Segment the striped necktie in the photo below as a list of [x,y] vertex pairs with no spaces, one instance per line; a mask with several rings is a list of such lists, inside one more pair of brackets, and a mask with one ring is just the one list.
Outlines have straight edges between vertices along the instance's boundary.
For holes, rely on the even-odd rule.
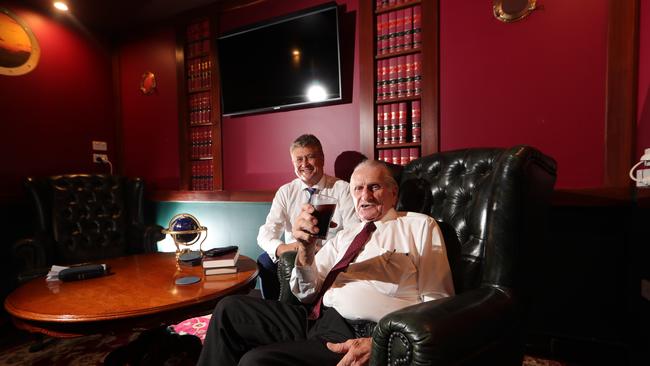
[[314,306],[308,317],[310,319],[319,319],[324,293],[330,288],[338,274],[346,269],[351,262],[358,254],[364,246],[376,228],[374,222],[368,222],[361,231],[361,232],[356,235],[346,252],[339,262],[331,269],[324,281],[319,292]]
[[314,193],[316,193],[317,189],[317,188],[312,187],[310,188],[306,188],[306,189],[309,194],[308,201],[306,202],[311,202],[311,199]]

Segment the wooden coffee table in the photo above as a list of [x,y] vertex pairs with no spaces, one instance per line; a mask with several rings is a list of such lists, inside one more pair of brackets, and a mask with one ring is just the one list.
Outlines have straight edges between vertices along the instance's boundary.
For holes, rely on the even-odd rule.
[[[238,261],[238,274],[204,276],[201,266],[177,265],[174,253],[151,253],[103,260],[111,266],[111,274],[103,277],[71,282],[47,282],[44,277],[34,279],[20,286],[7,297],[4,304],[17,328],[58,337],[68,337],[137,328],[148,328],[162,323],[171,324],[193,316],[210,313],[220,298],[230,294],[247,292],[253,288],[258,271],[255,261],[242,255]],[[191,275],[201,277],[201,282],[187,285],[175,285],[175,279]]]

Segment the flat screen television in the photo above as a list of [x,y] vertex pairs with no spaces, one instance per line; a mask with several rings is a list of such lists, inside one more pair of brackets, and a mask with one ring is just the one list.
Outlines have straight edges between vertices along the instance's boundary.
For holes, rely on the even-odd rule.
[[218,37],[217,42],[221,86],[222,114],[228,116],[293,108],[341,100],[341,82],[338,19],[337,5],[328,3],[324,5],[235,31]]

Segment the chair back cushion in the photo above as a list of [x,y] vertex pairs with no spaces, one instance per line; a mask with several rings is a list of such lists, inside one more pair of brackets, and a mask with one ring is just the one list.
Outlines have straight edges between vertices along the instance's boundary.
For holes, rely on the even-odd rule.
[[56,264],[69,264],[119,256],[127,254],[130,239],[129,230],[133,222],[142,222],[141,206],[142,184],[140,180],[130,181],[113,175],[98,175],[77,174],[54,176],[37,180],[30,178],[27,182],[27,187],[36,204],[39,230],[43,235],[51,238],[49,251]]
[[455,286],[457,293],[483,285],[505,288],[516,287],[523,279],[517,274],[525,264],[528,246],[542,237],[545,208],[549,199],[555,180],[555,161],[531,147],[517,146],[509,149],[495,148],[476,148],[438,153],[415,160],[405,167],[401,173],[399,198],[397,208],[401,211],[413,211],[427,214],[437,220],[441,227],[445,241]]

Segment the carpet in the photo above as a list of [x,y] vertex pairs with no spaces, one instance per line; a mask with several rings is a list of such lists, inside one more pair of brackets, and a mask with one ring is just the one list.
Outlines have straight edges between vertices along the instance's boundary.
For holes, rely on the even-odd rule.
[[[45,347],[38,351],[30,352],[30,347],[35,343],[32,341],[23,342],[0,351],[0,365],[15,366],[29,365],[36,366],[88,366],[103,365],[106,357],[109,353],[136,340],[143,330],[136,330],[126,334],[91,335],[77,338],[59,339],[46,337],[44,341]],[[187,334],[194,335],[203,341],[205,336],[205,331],[209,323],[210,315],[188,319],[172,326],[173,330],[179,334]],[[522,366],[568,366],[562,362],[529,356],[525,356]]]

